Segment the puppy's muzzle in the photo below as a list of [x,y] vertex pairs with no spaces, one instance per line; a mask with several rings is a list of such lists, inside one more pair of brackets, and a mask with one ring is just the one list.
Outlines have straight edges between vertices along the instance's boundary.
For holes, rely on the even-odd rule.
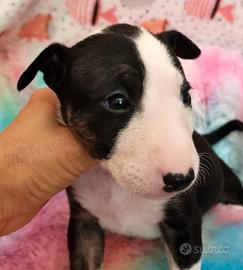
[[188,187],[194,179],[195,176],[194,171],[191,167],[186,175],[180,174],[174,173],[176,174],[169,173],[163,177],[164,182],[165,184],[164,188],[163,188],[165,192],[176,192],[184,189]]

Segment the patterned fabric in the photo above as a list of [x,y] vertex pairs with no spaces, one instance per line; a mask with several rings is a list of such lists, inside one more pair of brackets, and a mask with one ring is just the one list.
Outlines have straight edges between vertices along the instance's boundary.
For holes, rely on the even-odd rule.
[[[186,34],[199,44],[216,45],[225,48],[238,51],[243,55],[243,38],[241,35],[243,27],[243,1],[229,0],[124,0],[51,0],[47,1],[35,0],[2,0],[0,12],[0,77],[3,76],[2,80],[8,80],[9,89],[4,88],[4,84],[0,86],[0,95],[8,96],[8,100],[15,100],[16,108],[23,104],[29,95],[28,91],[16,100],[16,83],[21,73],[26,67],[37,55],[41,50],[49,44],[56,41],[70,45],[74,44],[96,29],[112,23],[125,22],[143,26],[153,32],[158,32],[169,29],[176,29]],[[0,131],[7,123],[2,111],[0,109]],[[12,110],[12,114],[9,119],[11,120],[16,114],[17,110]],[[29,87],[29,91],[39,85],[36,83]]]
[[[35,0],[2,0],[0,12],[0,130],[4,129],[16,115],[29,97],[32,90],[44,85],[41,73],[37,77],[29,88],[19,95],[16,90],[16,83],[20,74],[42,49],[52,42],[56,41],[71,45],[80,40],[96,29],[112,23],[125,22],[144,26],[155,33],[167,29],[177,29],[188,35],[195,41],[203,45],[217,45],[217,47],[203,47],[202,56],[196,61],[182,61],[186,74],[193,87],[193,98],[195,114],[195,128],[201,132],[210,131],[232,118],[239,118],[243,121],[243,79],[242,75],[243,65],[243,39],[242,35],[243,23],[243,1],[223,0],[219,1],[213,0],[116,0],[51,0],[47,1]],[[0,269],[7,270],[68,270],[68,264],[66,232],[68,218],[68,207],[65,194],[61,193],[51,200],[31,223],[19,231],[0,239]],[[238,206],[225,206],[219,205],[205,218],[203,238],[205,246],[203,258],[203,270],[211,269],[222,270],[242,270],[243,260],[242,242],[243,238],[243,208]],[[159,247],[158,241],[146,241],[139,239],[130,239],[115,235],[107,235],[106,244],[104,270],[152,270],[167,269],[167,264],[163,252]],[[243,181],[243,144],[242,135],[235,133],[215,146],[215,150],[234,170]],[[232,53],[221,48],[237,51]]]
[[[23,104],[28,97],[29,93],[28,91],[16,99],[16,82],[21,73],[26,67],[37,55],[41,50],[49,44],[56,41],[70,45],[74,44],[96,29],[112,23],[125,22],[143,26],[153,32],[158,32],[169,29],[176,29],[186,34],[199,44],[216,45],[225,48],[238,51],[243,55],[243,39],[242,35],[243,23],[243,1],[229,0],[119,0],[51,0],[47,1],[35,0],[2,0],[0,12],[0,81],[4,81],[8,80],[8,87],[0,84],[0,95],[15,102],[16,109],[11,111],[8,119],[12,120],[21,104]],[[7,120],[0,108],[0,130],[6,126]],[[39,84],[35,82],[29,90],[36,88]],[[3,106],[7,107],[5,101]],[[0,102],[4,102],[2,97]]]

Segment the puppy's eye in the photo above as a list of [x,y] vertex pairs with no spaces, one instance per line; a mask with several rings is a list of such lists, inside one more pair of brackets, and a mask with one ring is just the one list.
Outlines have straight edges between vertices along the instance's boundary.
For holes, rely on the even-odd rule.
[[189,92],[191,88],[190,84],[187,82],[185,82],[182,87],[181,90],[181,98],[183,103],[188,106],[191,106],[191,96]]
[[116,93],[105,100],[105,105],[109,110],[114,111],[121,112],[125,112],[129,110],[130,108],[130,103],[127,97],[124,95],[120,93]]

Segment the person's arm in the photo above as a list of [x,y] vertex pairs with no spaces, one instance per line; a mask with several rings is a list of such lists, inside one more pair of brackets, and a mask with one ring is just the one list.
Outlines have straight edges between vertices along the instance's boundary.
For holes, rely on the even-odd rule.
[[3,131],[0,135],[0,236],[4,235],[14,231],[28,223],[48,200],[54,195],[68,186],[83,172],[88,169],[96,163],[85,151],[72,135],[69,129],[58,124],[56,117],[56,112],[58,104],[57,98],[51,90],[47,89],[43,89],[35,92],[26,106],[8,128]]

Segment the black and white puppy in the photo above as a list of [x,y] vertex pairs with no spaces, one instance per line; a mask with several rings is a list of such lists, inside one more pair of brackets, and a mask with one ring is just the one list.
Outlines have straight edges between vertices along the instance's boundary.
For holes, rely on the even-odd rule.
[[[104,230],[126,235],[148,239],[163,238],[171,269],[200,269],[201,253],[182,254],[179,247],[186,242],[193,248],[202,246],[201,231],[202,215],[219,201],[243,204],[243,191],[239,180],[227,166],[215,154],[205,139],[193,130],[193,124],[190,91],[190,85],[186,79],[178,58],[193,59],[200,55],[200,50],[194,43],[181,33],[174,31],[170,31],[155,35],[137,27],[126,24],[119,24],[107,27],[69,48],[59,44],[52,44],[39,55],[23,74],[18,83],[19,91],[27,86],[35,76],[38,70],[43,72],[46,83],[58,96],[61,106],[61,115],[64,122],[87,148],[93,157],[102,160],[101,164],[82,175],[67,191],[70,204],[70,220],[68,232],[68,242],[70,254],[70,270],[99,270],[102,265],[104,245]],[[215,141],[226,134],[219,133],[208,138]],[[207,168],[208,174],[201,173],[207,162],[211,162]]]

